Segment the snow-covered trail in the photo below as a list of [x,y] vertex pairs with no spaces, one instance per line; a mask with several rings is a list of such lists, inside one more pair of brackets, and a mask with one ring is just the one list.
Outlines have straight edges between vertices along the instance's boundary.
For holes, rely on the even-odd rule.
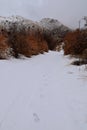
[[23,60],[18,60],[0,61],[0,130],[54,130],[87,130],[87,81],[82,79],[80,79],[80,77],[86,74],[87,74],[87,73],[81,70],[79,72],[79,68],[75,66],[70,66],[69,64],[69,60],[64,57],[61,53],[55,52],[50,52],[43,55],[36,56],[32,58]]

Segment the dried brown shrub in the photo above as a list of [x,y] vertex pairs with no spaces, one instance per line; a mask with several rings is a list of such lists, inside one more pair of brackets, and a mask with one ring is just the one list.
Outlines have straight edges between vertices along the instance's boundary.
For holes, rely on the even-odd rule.
[[44,35],[44,39],[47,41],[48,47],[50,50],[54,50],[55,49],[57,45],[57,41],[56,38],[53,37],[51,33],[48,32],[43,34]]
[[32,55],[36,55],[40,53],[43,53],[44,51],[48,51],[48,48],[47,43],[44,39],[42,33],[39,33],[41,32],[37,30],[36,32],[34,31],[25,31],[24,29],[22,30],[19,32],[18,32],[14,30],[13,31],[9,36],[9,43],[12,48],[13,48],[14,54],[15,57],[18,58],[19,54],[22,54],[28,57],[30,57]]
[[6,59],[10,56],[11,50],[9,45],[8,44],[8,38],[5,32],[3,33],[4,34],[0,33],[0,59]]
[[76,31],[68,33],[65,37],[64,40],[64,44],[65,42],[64,47],[64,53],[65,55],[69,54],[74,55],[81,55],[83,52],[87,47],[87,32],[86,34],[87,30],[86,31],[82,31],[76,30]]

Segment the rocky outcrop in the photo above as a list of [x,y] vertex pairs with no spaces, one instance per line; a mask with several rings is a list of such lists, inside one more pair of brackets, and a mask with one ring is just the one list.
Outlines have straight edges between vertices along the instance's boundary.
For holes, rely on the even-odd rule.
[[67,32],[68,32],[72,29],[70,29],[59,22],[58,20],[49,18],[46,18],[42,19],[39,23],[41,27],[43,27],[44,38],[45,38],[48,44],[48,46],[50,50],[54,50],[58,44],[59,45],[63,40],[63,39]]

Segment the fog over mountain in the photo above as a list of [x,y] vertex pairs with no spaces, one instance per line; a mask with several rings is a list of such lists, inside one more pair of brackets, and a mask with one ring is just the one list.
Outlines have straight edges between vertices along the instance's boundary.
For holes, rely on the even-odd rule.
[[27,18],[37,21],[38,20],[40,20],[45,17],[58,19],[61,22],[65,24],[70,27],[78,27],[78,22],[82,17],[87,15],[87,0],[75,0],[77,1],[73,0],[14,0],[16,1],[12,0],[0,0],[0,16],[7,16],[16,15],[20,15]]

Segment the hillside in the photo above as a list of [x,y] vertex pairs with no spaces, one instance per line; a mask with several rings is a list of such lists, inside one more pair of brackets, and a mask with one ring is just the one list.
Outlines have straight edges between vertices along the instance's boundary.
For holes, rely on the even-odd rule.
[[62,31],[62,33],[68,31],[69,29],[69,27],[67,27],[60,22],[56,19],[48,18],[44,18],[40,21],[40,25],[45,29],[51,30],[52,31],[56,29],[59,29],[60,34]]
[[57,20],[48,18],[43,19],[39,22],[35,22],[28,19],[24,18],[20,16],[14,16],[10,17],[0,17],[0,59],[7,59],[12,56],[19,58],[21,54],[27,57],[31,57],[32,55],[36,55],[41,53],[48,52],[48,50],[54,50],[58,44],[59,45],[62,42],[65,35],[70,29],[62,24]]

